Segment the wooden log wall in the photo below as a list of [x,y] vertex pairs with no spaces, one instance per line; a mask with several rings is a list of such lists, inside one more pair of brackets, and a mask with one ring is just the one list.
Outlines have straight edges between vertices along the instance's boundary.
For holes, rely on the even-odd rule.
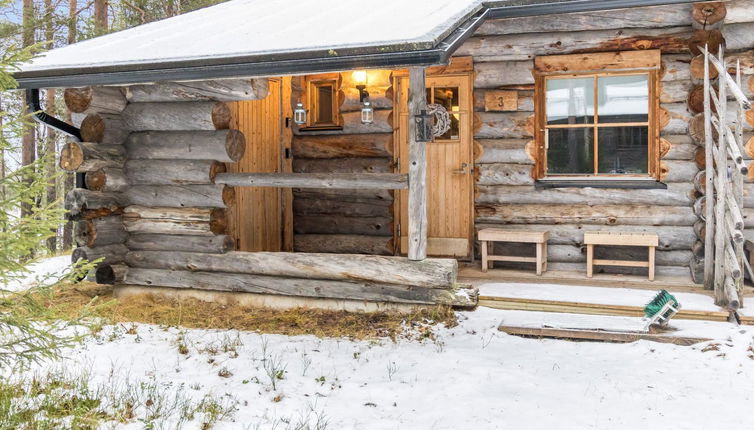
[[[391,72],[383,70],[368,70],[368,90],[375,113],[374,124],[365,125],[360,123],[360,108],[359,93],[352,80],[352,72],[341,73],[339,96],[342,130],[308,130],[295,127],[292,145],[293,173],[390,173],[394,171],[392,156],[393,152],[393,93]],[[393,234],[394,223],[393,210],[393,192],[386,190],[351,190],[293,189],[293,207],[294,249],[300,252],[354,253],[390,255],[394,253]],[[294,91],[291,98],[293,104],[306,99],[305,79],[294,79]]]
[[[754,1],[734,0],[730,2],[657,6],[615,11],[492,20],[485,23],[455,54],[473,57],[476,75],[474,88],[476,161],[475,218],[476,228],[499,227],[528,230],[545,229],[551,233],[550,269],[585,270],[586,252],[583,246],[583,232],[589,230],[639,231],[654,232],[661,238],[657,252],[658,274],[689,276],[689,266],[699,267],[692,260],[692,248],[698,249],[693,206],[702,193],[693,186],[703,161],[703,131],[700,127],[697,87],[701,82],[698,44],[708,43],[713,50],[726,43],[730,59],[740,59],[747,78],[754,74]],[[660,100],[661,170],[667,189],[614,189],[580,188],[535,189],[532,171],[536,154],[534,146],[534,99],[533,58],[541,55],[608,52],[657,48],[661,51],[662,65]],[[620,257],[642,258],[642,249],[619,251]],[[488,103],[496,97],[505,97],[515,101],[505,106]],[[754,127],[754,115],[752,111],[744,128],[750,136]],[[747,184],[747,202],[754,203],[754,184]],[[747,79],[746,94],[754,94],[754,79]],[[749,157],[754,156],[753,139],[750,146]]]
[[124,144],[129,132],[123,121],[123,112],[129,103],[120,87],[86,87],[65,89],[64,100],[81,130],[82,142],[68,142],[60,152],[60,167],[65,170],[84,173],[87,189],[73,189],[65,196],[65,207],[68,211],[66,217],[74,221],[74,238],[78,247],[72,253],[72,262],[82,259],[91,261],[102,259],[95,269],[95,279],[102,281],[105,273],[115,279],[115,271],[111,267],[122,265],[128,248],[124,244],[128,236],[123,224],[122,210],[127,198],[123,193],[128,183],[123,170],[126,157]]
[[61,152],[60,165],[66,170],[85,172],[86,189],[74,189],[66,198],[67,217],[76,220],[75,238],[79,247],[71,258],[104,258],[96,269],[95,276],[99,282],[118,282],[124,279],[123,263],[127,250],[174,251],[224,253],[234,249],[234,240],[225,235],[226,223],[224,208],[234,200],[233,188],[214,184],[215,174],[225,172],[224,163],[238,161],[245,151],[244,134],[229,128],[229,99],[266,97],[267,80],[225,80],[187,83],[169,83],[121,88],[109,87],[74,88],[65,90],[65,101],[71,111],[84,115],[79,124],[84,142],[69,142]]

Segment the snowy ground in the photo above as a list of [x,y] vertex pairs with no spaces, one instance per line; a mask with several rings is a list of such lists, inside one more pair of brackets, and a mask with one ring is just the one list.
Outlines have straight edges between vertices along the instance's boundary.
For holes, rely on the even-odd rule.
[[62,256],[53,257],[40,260],[34,263],[29,266],[30,273],[13,280],[6,286],[0,285],[0,289],[4,289],[10,291],[18,291],[29,287],[39,283],[47,283],[52,278],[56,278],[68,270],[71,263],[71,255],[60,255]]
[[[496,330],[501,321],[512,322],[537,314],[479,308],[473,312],[459,312],[460,325],[451,329],[439,329],[435,340],[356,341],[298,336],[263,335],[245,332],[177,329],[142,324],[110,326],[68,354],[62,366],[70,371],[90,371],[93,380],[114,386],[125,381],[149,381],[165,391],[200,398],[208,394],[236,404],[235,416],[216,425],[220,429],[287,429],[307,421],[311,428],[352,429],[627,429],[656,427],[677,429],[754,428],[754,413],[749,409],[754,396],[754,360],[750,349],[754,328],[718,323],[673,321],[687,329],[704,331],[716,341],[691,347],[644,342],[613,344],[527,339],[507,335]],[[176,429],[176,422],[162,420],[154,428]],[[140,421],[119,427],[137,430],[146,426]],[[268,374],[276,374],[274,390]],[[195,421],[182,428],[200,428]]]
[[[167,329],[148,325],[108,327],[94,339],[69,354],[65,368],[90,368],[95,379],[104,382],[125,377],[154,381],[170,390],[184,390],[199,398],[207,392],[239,402],[233,421],[222,422],[216,428],[284,428],[286,422],[323,419],[330,429],[566,429],[633,429],[658,425],[675,429],[718,428],[744,429],[754,427],[754,416],[748,407],[754,399],[754,362],[747,351],[752,339],[752,331],[708,322],[719,334],[719,350],[702,351],[703,346],[683,347],[645,342],[625,345],[526,339],[505,335],[495,329],[501,320],[515,318],[517,311],[503,311],[481,308],[474,312],[460,313],[461,325],[440,332],[436,341],[367,342],[200,330]],[[275,361],[284,372],[273,391],[263,361]],[[188,345],[188,354],[179,353],[179,344]],[[126,428],[142,428],[139,423]]]

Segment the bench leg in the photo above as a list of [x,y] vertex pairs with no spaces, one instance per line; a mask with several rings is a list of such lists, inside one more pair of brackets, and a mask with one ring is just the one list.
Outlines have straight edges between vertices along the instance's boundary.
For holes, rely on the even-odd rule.
[[594,245],[588,243],[587,248],[587,276],[588,278],[592,278],[593,274],[593,270],[594,250]]
[[650,281],[653,281],[655,277],[655,247],[650,245],[648,254],[649,254],[648,262],[649,266],[649,270],[648,277]]
[[480,241],[481,255],[481,266],[482,272],[487,272],[488,268],[488,242],[486,241]]
[[536,273],[538,276],[542,274],[543,256],[543,244],[541,243],[537,243],[536,246]]
[[542,271],[545,272],[547,271],[548,250],[548,245],[545,241],[542,246],[543,246],[543,260]]

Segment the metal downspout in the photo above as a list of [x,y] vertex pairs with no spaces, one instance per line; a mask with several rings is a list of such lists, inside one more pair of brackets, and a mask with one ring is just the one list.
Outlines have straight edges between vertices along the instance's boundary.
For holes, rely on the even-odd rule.
[[[25,96],[28,109],[34,120],[50,128],[54,129],[75,139],[76,141],[81,142],[82,140],[79,128],[67,123],[44,112],[41,106],[39,89],[32,88],[25,91]],[[84,173],[77,172],[75,184],[76,188],[85,188]]]

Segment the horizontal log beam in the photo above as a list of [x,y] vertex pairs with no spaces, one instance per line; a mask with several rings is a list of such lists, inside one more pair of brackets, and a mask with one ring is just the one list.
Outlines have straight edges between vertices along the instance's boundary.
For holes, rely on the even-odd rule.
[[158,102],[176,102],[211,101],[228,102],[246,100],[257,100],[265,98],[268,94],[268,79],[222,79],[218,80],[192,81],[188,82],[163,82],[155,84],[128,86],[124,88],[125,96],[131,103]]
[[625,204],[603,205],[542,203],[544,204],[493,204],[476,206],[476,223],[528,224],[553,224],[552,229],[557,228],[556,224],[625,225],[688,226],[694,223],[697,218],[690,206],[666,206]]
[[298,135],[293,137],[292,150],[294,158],[323,158],[327,159],[336,158],[365,157],[390,157],[393,151],[393,133],[380,133],[375,134],[333,135],[322,135],[318,136]]
[[106,113],[117,114],[123,111],[126,107],[128,103],[121,88],[101,86],[102,87],[96,87],[69,88],[64,90],[64,100],[66,105],[71,112],[88,114],[95,113]]
[[339,234],[296,234],[294,237],[294,248],[295,252],[310,253],[362,254],[375,255],[394,255],[394,246],[392,237]]
[[322,254],[309,254],[278,252],[231,252],[223,255],[198,253],[154,251],[132,251],[127,254],[126,260],[131,267],[222,272],[286,277],[385,283],[431,288],[452,288],[456,281],[458,263],[453,259],[430,258],[420,261],[411,261],[403,257],[394,257],[366,255]]
[[242,132],[235,130],[199,130],[195,131],[152,131],[138,132],[130,134],[125,144],[129,159],[164,159],[173,160],[177,159],[192,160],[213,160],[230,163],[239,161],[244,155],[246,148],[246,141]]
[[193,252],[201,253],[222,254],[235,250],[236,241],[232,237],[225,235],[201,236],[190,236],[179,234],[130,234],[126,242],[126,246],[131,250]]
[[123,204],[123,200],[119,194],[94,191],[79,188],[75,188],[67,193],[64,202],[64,207],[67,211],[66,218],[72,220],[105,216],[119,212]]
[[235,202],[235,190],[231,187],[220,185],[140,185],[129,187],[124,194],[127,201],[131,204],[136,205],[158,207],[187,208],[227,208]]
[[130,268],[126,275],[125,284],[209,290],[241,292],[345,300],[363,300],[424,305],[449,305],[474,306],[470,302],[457,303],[455,292],[447,289],[425,288],[411,288],[410,286],[342,280],[338,281],[231,273],[197,272],[182,270],[169,270]]
[[319,188],[342,189],[408,189],[408,179],[406,174],[378,173],[351,174],[345,173],[257,173],[219,173],[215,178],[215,183],[233,186],[288,188]]

